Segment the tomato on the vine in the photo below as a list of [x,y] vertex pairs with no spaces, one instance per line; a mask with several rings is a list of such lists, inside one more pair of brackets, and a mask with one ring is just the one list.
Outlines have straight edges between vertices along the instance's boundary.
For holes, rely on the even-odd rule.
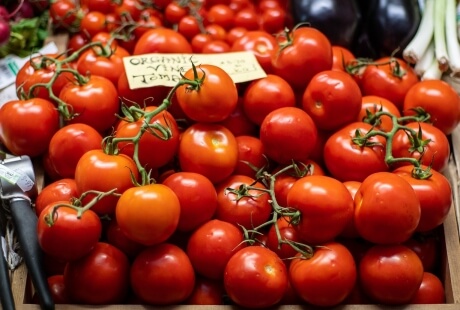
[[139,37],[135,46],[132,54],[136,55],[152,53],[192,53],[192,48],[190,44],[185,37],[181,34],[171,29],[163,27],[151,29],[147,31]]
[[328,242],[314,250],[312,257],[308,258],[302,257],[302,253],[298,253],[296,257],[290,264],[289,273],[291,284],[298,295],[306,302],[315,306],[324,307],[329,307],[337,305],[344,301],[353,290],[357,279],[357,268],[353,257],[348,249],[342,244],[335,242]]
[[411,304],[444,304],[446,298],[444,285],[441,281],[439,277],[432,273],[428,272],[424,272],[421,284],[417,292],[410,301]]
[[61,178],[61,179],[48,183],[44,186],[38,194],[35,200],[35,211],[38,217],[42,211],[51,203],[58,201],[69,201],[73,198],[77,197],[76,183],[74,178]]
[[[379,96],[367,95],[369,96],[362,96],[362,100],[361,109],[356,119],[356,121],[369,123],[374,126],[374,128],[385,132],[389,132],[393,127],[393,117],[399,118],[402,115],[396,105],[387,99]],[[387,115],[383,115],[377,118],[376,118],[374,114],[378,112],[386,112],[391,114],[392,116]]]
[[150,184],[146,185],[132,187],[123,192],[116,205],[115,214],[117,222],[123,232],[129,238],[137,242],[148,246],[158,244],[167,240],[173,234],[177,227],[179,221],[180,211],[180,202],[177,196],[173,190],[165,185],[161,184]]
[[235,108],[238,101],[238,93],[237,88],[230,75],[219,66],[203,64],[195,68],[192,68],[186,71],[183,76],[192,81],[199,81],[197,86],[185,84],[177,88],[176,93],[178,103],[186,115],[191,119],[198,122],[218,122],[223,120],[228,117]]

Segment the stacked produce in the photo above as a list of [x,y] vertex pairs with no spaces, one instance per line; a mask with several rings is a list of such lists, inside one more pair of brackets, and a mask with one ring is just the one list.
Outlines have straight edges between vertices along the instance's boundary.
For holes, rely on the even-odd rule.
[[[16,80],[18,100],[7,102],[0,109],[0,141],[13,155],[28,155],[43,166],[47,183],[34,200],[39,244],[45,255],[45,269],[55,303],[104,305],[121,304],[175,305],[182,304],[232,304],[249,308],[264,308],[284,304],[303,304],[325,307],[347,304],[383,304],[388,305],[442,303],[446,302],[440,269],[441,227],[452,206],[452,187],[442,172],[447,168],[450,155],[449,137],[460,121],[460,99],[454,88],[440,79],[422,79],[404,58],[386,54],[373,59],[356,56],[350,48],[333,43],[324,33],[310,25],[292,20],[288,1],[279,0],[167,0],[159,1],[61,0],[50,3],[49,11],[54,29],[70,33],[66,54],[36,56],[19,70]],[[214,64],[193,62],[181,72],[174,86],[163,85],[133,88],[123,60],[134,56],[150,70],[171,67],[175,60],[167,54],[221,54],[223,64],[229,52],[252,51],[265,76],[247,82],[235,83],[232,74]],[[163,53],[161,63],[152,53]],[[148,76],[149,72],[135,72],[140,76]]]

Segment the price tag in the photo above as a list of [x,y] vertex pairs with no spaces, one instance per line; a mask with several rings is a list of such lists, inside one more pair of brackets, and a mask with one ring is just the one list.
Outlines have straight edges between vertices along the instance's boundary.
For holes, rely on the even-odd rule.
[[12,184],[16,184],[19,188],[25,192],[27,192],[32,189],[34,185],[34,181],[25,173],[22,170],[18,169],[13,170],[9,168],[4,165],[0,164],[0,178],[1,178]]
[[145,88],[155,86],[167,86],[171,87],[175,86],[180,79],[182,74],[192,67],[192,63],[198,67],[202,64],[209,64],[218,66],[227,72],[236,84],[266,77],[266,74],[258,62],[254,54],[248,51],[241,52],[237,52],[210,54],[182,54],[156,53],[124,57],[123,60],[128,80],[129,85],[131,89]]

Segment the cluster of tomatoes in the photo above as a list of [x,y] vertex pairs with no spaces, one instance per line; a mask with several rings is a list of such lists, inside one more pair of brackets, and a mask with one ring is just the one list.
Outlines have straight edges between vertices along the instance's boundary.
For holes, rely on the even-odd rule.
[[[399,58],[357,59],[347,48],[332,46],[324,34],[306,24],[285,31],[289,21],[285,1],[270,0],[174,1],[155,1],[153,7],[140,0],[106,1],[82,1],[81,7],[68,0],[52,2],[50,11],[55,23],[72,30],[67,55],[41,55],[30,60],[17,74],[18,100],[5,103],[0,109],[0,139],[12,154],[31,156],[44,167],[47,182],[35,200],[38,239],[43,250],[50,288],[56,303],[93,304],[233,304],[250,308],[265,308],[282,304],[305,304],[326,307],[344,304],[369,304],[443,303],[446,297],[439,273],[440,229],[452,206],[451,186],[442,173],[448,163],[450,151],[448,137],[460,120],[460,99],[452,86],[440,80],[419,80],[412,68]],[[188,69],[175,87],[157,86],[130,90],[122,62],[124,56],[152,53],[214,53],[251,50],[268,76],[236,85],[229,74],[217,66],[205,64]]]

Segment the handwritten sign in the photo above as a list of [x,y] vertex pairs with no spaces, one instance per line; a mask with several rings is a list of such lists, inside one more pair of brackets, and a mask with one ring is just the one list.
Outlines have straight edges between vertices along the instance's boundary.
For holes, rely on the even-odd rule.
[[192,67],[192,62],[197,67],[202,64],[209,64],[218,66],[227,72],[232,78],[235,83],[245,82],[262,78],[267,76],[252,52],[246,51],[238,52],[211,54],[177,54],[155,53],[131,56],[123,58],[126,73],[128,78],[128,82],[131,89],[145,88],[155,86],[167,86],[171,87],[175,86],[180,79],[182,74]]

